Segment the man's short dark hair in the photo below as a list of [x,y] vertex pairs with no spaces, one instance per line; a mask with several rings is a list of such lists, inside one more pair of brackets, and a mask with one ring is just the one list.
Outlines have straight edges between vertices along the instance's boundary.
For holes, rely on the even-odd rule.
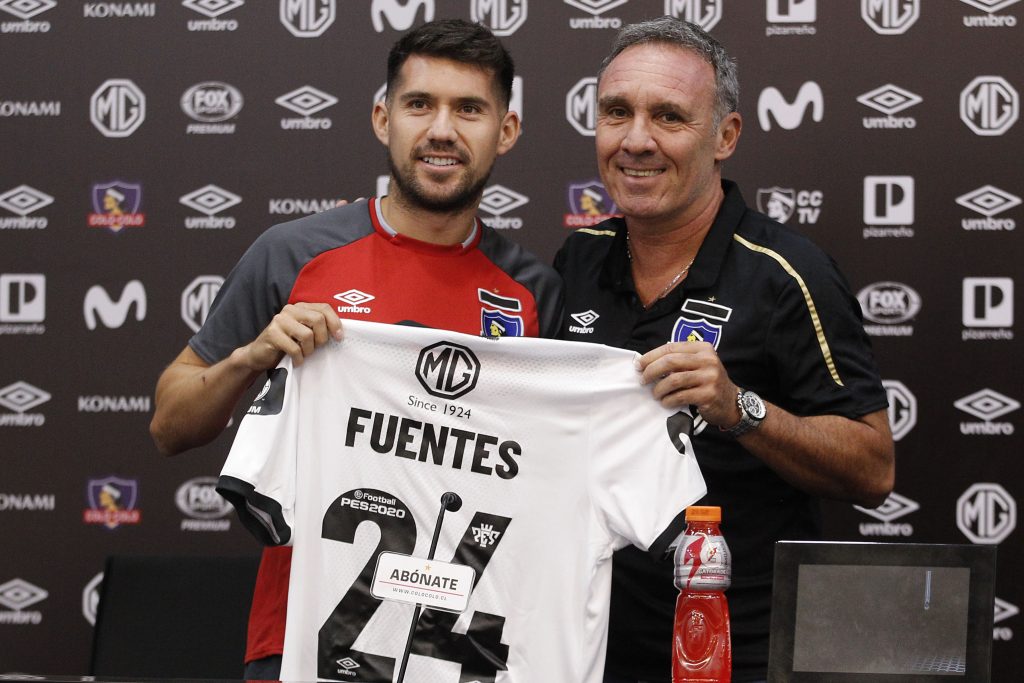
[[478,67],[492,74],[496,93],[503,107],[507,108],[510,102],[514,68],[512,57],[499,40],[486,27],[459,19],[445,19],[426,23],[408,33],[395,43],[388,56],[387,71],[387,102],[391,98],[393,86],[403,65],[410,56],[417,55],[448,59]]
[[601,65],[598,75],[599,79],[611,62],[627,48],[641,44],[655,44],[672,45],[690,50],[701,57],[715,70],[716,98],[713,123],[715,128],[729,113],[738,111],[739,97],[739,87],[736,63],[721,44],[705,31],[695,24],[668,16],[628,25],[620,29],[610,52]]

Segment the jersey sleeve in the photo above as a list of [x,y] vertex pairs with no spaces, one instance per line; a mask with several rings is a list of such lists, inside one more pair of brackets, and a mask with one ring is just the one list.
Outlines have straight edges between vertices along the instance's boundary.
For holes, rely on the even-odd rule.
[[590,472],[593,497],[615,550],[631,543],[659,558],[684,528],[684,510],[706,493],[706,486],[698,465],[691,437],[694,427],[694,414],[690,409],[672,410],[664,408],[653,396],[649,386],[641,386],[631,352],[607,348],[590,421]]
[[798,266],[799,279],[794,278],[780,293],[771,319],[766,350],[773,362],[784,408],[799,415],[835,414],[853,419],[886,407],[887,399],[878,374],[869,339],[864,329],[859,305],[842,274],[828,256],[821,254],[815,259],[808,259]]
[[297,436],[299,407],[298,392],[299,373],[295,373],[289,358],[285,357],[281,364],[269,373],[267,381],[242,420],[217,484],[217,491],[234,506],[243,525],[265,545],[291,545],[296,481]]

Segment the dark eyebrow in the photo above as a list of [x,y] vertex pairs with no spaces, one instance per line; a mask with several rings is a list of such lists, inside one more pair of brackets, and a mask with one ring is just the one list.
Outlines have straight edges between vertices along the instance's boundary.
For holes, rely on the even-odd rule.
[[[475,105],[482,109],[488,109],[491,105],[490,101],[485,98],[477,96],[465,96],[456,99],[456,105],[461,106],[468,104]],[[426,91],[411,91],[401,95],[399,99],[403,103],[415,100],[426,100],[432,102],[437,99],[435,95]]]
[[598,110],[607,109],[616,106],[628,106],[625,97],[610,95],[598,99]]

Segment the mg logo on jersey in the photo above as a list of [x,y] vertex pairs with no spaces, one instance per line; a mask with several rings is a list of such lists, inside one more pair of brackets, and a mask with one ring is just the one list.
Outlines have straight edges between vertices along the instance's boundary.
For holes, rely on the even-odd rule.
[[766,13],[767,21],[775,23],[812,23],[816,21],[816,0],[767,0]]
[[405,31],[411,28],[416,21],[418,10],[423,9],[423,21],[428,22],[434,20],[435,8],[434,0],[372,0],[370,11],[372,23],[375,31],[381,34],[385,29],[384,19],[396,31]]
[[45,321],[45,293],[46,277],[42,274],[1,274],[0,279],[0,323],[38,323]]
[[90,101],[90,121],[104,136],[112,138],[122,138],[130,136],[145,121],[146,111],[146,101],[144,93],[131,81],[126,79],[108,79],[92,95]]
[[909,524],[894,524],[893,521],[918,510],[920,506],[917,502],[893,492],[889,496],[882,505],[875,509],[853,506],[859,511],[880,520],[881,523],[861,523],[858,530],[862,536],[887,536],[891,537],[902,536],[911,536],[914,528]]
[[464,346],[449,342],[440,342],[423,348],[419,353],[415,374],[422,387],[432,396],[449,399],[455,399],[465,395],[475,388],[480,374],[480,363],[472,350]]
[[1019,118],[1019,94],[1004,78],[998,76],[978,76],[962,92],[960,98],[960,119],[978,136],[996,136],[1004,134]]
[[372,308],[361,305],[375,299],[375,296],[356,289],[351,289],[346,292],[335,294],[334,298],[347,304],[347,306],[340,306],[336,308],[339,313],[353,313],[368,314],[372,312]]
[[914,178],[910,176],[866,176],[864,180],[864,188],[863,221],[868,225],[909,225],[914,223]]
[[217,294],[224,281],[223,277],[216,275],[202,275],[195,278],[182,292],[180,303],[181,320],[194,332],[198,332],[208,316]]
[[1016,524],[1016,501],[1002,486],[996,483],[975,483],[960,496],[957,505],[957,526],[964,535],[974,543],[981,544],[998,544],[1014,531]]
[[861,0],[861,15],[864,21],[877,33],[884,35],[892,35],[905,33],[919,18],[919,0]]
[[585,77],[577,82],[566,96],[566,119],[582,136],[595,136],[597,109],[597,77]]
[[917,401],[915,396],[902,382],[895,380],[882,380],[883,388],[885,388],[889,405],[888,410],[888,416],[894,441],[899,441],[909,433],[916,426],[917,414]]
[[665,0],[664,9],[664,14],[696,24],[706,31],[710,31],[720,20],[722,16],[722,8],[723,0]]
[[471,0],[471,22],[484,24],[497,36],[502,37],[512,35],[517,29],[521,27],[527,18],[527,0]]
[[757,106],[759,123],[763,131],[771,131],[773,117],[778,126],[786,130],[793,130],[801,125],[808,109],[811,109],[811,117],[814,122],[822,121],[824,113],[824,97],[820,87],[815,81],[808,81],[801,86],[793,102],[787,101],[778,89],[770,86],[762,91],[759,97]]
[[113,300],[101,285],[93,285],[86,293],[83,304],[83,311],[86,325],[90,331],[98,328],[97,318],[107,328],[116,329],[122,327],[126,321],[133,306],[134,306],[136,321],[141,321],[145,319],[147,303],[145,288],[139,280],[132,280],[125,285],[117,301]]
[[279,17],[281,22],[287,30],[295,36],[301,38],[319,37],[334,23],[336,12],[336,0],[280,0],[279,11]]
[[1008,327],[1013,325],[1013,280],[1009,278],[970,277],[963,280],[963,324],[967,327]]

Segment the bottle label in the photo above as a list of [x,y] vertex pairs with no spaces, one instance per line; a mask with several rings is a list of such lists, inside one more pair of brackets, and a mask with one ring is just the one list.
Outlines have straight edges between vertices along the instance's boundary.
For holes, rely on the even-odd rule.
[[694,535],[685,535],[677,548],[675,558],[675,586],[681,590],[725,591],[731,583],[731,560],[728,546],[722,536],[699,533]]

